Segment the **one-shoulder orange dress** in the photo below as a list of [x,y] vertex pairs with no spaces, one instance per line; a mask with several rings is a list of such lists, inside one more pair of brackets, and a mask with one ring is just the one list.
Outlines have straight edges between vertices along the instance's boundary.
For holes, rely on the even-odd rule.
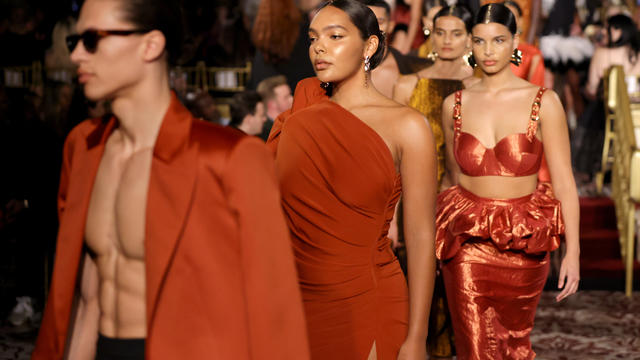
[[[386,236],[396,204],[401,194],[401,179],[395,168],[391,153],[383,139],[371,128],[353,114],[327,98],[316,98],[306,107],[292,112],[275,123],[268,143],[276,153],[276,166],[281,188],[283,209],[290,228],[306,316],[312,359],[323,360],[365,360],[375,344],[379,360],[395,360],[408,331],[408,292],[405,278],[398,262],[390,247],[390,239]],[[319,85],[318,81],[306,83],[311,86]],[[295,92],[304,91],[299,84]]]

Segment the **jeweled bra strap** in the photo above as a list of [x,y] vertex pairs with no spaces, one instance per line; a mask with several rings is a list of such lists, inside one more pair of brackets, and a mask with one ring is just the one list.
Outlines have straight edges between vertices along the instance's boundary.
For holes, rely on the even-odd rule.
[[544,93],[547,89],[543,87],[540,87],[537,93],[533,103],[529,122],[528,123],[526,135],[528,140],[532,141],[536,134],[539,122],[539,114],[541,103],[541,99]]
[[454,129],[454,138],[457,139],[461,131],[462,122],[461,117],[461,94],[462,92],[463,91],[459,90],[455,92],[455,102],[453,111]]

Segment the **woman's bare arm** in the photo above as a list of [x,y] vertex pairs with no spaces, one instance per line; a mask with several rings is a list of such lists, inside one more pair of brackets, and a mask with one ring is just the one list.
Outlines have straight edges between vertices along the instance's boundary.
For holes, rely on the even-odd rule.
[[579,271],[579,257],[580,253],[579,242],[579,201],[571,164],[569,136],[564,110],[557,94],[552,91],[547,91],[542,97],[540,114],[542,135],[545,155],[548,162],[554,193],[562,206],[562,214],[565,225],[566,251],[561,265],[558,287],[563,291],[555,298],[559,301],[576,292],[580,278]]
[[428,330],[428,320],[435,278],[435,205],[437,189],[437,169],[434,139],[427,121],[419,113],[406,108],[407,115],[403,116],[403,120],[398,132],[398,137],[400,145],[400,168],[402,177],[403,197],[404,230],[408,261],[408,275],[410,312],[408,337],[401,349],[399,359],[411,359],[424,358],[424,344]]

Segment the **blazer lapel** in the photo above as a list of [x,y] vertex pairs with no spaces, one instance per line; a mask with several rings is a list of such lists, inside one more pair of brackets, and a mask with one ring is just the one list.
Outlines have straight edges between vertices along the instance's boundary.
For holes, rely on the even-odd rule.
[[194,187],[196,180],[198,146],[189,142],[193,117],[179,102],[173,94],[171,104],[163,121],[154,150],[148,194],[146,213],[145,258],[146,268],[147,324],[150,331],[162,286],[186,221],[191,205]]
[[66,339],[73,297],[75,290],[79,264],[82,252],[88,207],[95,178],[104,150],[106,140],[115,126],[116,121],[113,117],[107,124],[101,124],[85,139],[87,143],[77,143],[80,149],[71,154],[72,158],[72,164],[68,176],[69,182],[64,211],[60,220],[54,277],[51,289],[54,293],[50,294],[49,299],[53,299],[54,314],[60,316],[56,322],[59,349],[63,349]]

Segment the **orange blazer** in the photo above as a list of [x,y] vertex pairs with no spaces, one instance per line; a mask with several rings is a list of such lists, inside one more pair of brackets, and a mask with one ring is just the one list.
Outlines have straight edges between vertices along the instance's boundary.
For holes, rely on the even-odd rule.
[[[154,150],[148,194],[145,237],[146,280],[146,359],[309,359],[309,354],[305,323],[288,229],[281,210],[280,197],[271,154],[259,139],[243,135],[238,131],[194,119],[174,96],[163,121]],[[85,222],[92,187],[108,136],[118,124],[113,118],[106,123],[96,119],[83,122],[70,133],[65,144],[58,204],[60,223],[53,279],[41,327],[32,359],[62,359],[70,328],[70,320],[79,264],[83,251]]]

